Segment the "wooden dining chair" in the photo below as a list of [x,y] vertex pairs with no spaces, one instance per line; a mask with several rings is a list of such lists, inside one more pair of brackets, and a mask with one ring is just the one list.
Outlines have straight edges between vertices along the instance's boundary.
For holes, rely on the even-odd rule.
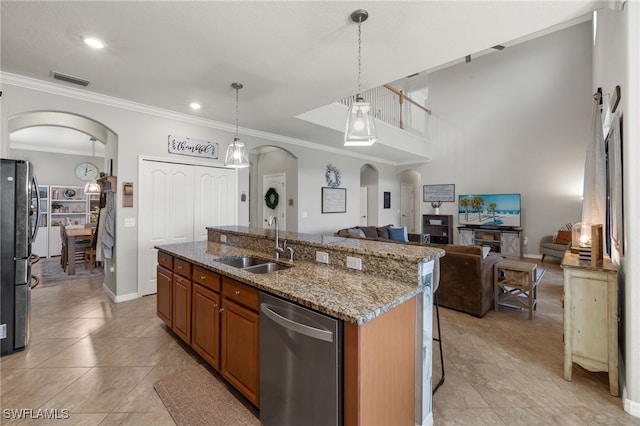
[[93,224],[86,224],[84,228],[92,228],[92,233],[91,240],[89,245],[83,248],[83,262],[85,270],[89,267],[90,273],[91,275],[95,266],[96,268],[96,254],[97,236],[96,227],[94,223],[93,226],[87,226]]

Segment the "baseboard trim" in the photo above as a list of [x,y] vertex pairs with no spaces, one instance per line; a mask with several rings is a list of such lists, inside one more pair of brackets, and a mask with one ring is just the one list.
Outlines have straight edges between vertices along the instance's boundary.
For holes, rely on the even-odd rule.
[[119,303],[137,299],[141,296],[137,293],[131,293],[124,295],[117,295],[111,291],[108,286],[104,283],[103,284],[103,289],[108,296],[111,300],[111,301],[115,303]]
[[629,414],[635,417],[640,418],[640,402],[634,401],[629,399],[625,399],[624,402],[624,410]]

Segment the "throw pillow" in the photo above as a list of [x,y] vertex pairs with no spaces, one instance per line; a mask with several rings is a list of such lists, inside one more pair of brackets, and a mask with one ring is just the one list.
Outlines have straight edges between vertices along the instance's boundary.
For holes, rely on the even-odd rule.
[[389,239],[389,229],[388,229],[390,225],[383,227],[378,227],[377,230],[378,237],[382,239]]
[[362,226],[364,227],[359,227],[359,228],[364,234],[366,238],[378,238],[378,235],[376,227],[372,226]]
[[572,242],[572,238],[571,231],[563,230],[559,230],[557,236],[555,240],[555,244],[567,245],[568,244]]
[[389,227],[389,236],[390,240],[404,242],[408,242],[408,235],[407,228],[405,227]]
[[355,228],[351,228],[347,230],[350,237],[361,238],[365,238],[365,236],[364,232],[360,229]]

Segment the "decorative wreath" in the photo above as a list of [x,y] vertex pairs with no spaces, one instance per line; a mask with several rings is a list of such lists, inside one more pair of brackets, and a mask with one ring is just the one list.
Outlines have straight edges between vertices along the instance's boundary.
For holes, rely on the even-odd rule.
[[335,167],[328,163],[327,168],[325,175],[327,183],[328,186],[334,188],[339,187],[341,183],[341,178],[340,171]]
[[271,209],[275,209],[278,205],[279,201],[279,195],[276,190],[276,189],[272,187],[270,188],[269,188],[265,195],[264,199],[265,199],[266,206]]

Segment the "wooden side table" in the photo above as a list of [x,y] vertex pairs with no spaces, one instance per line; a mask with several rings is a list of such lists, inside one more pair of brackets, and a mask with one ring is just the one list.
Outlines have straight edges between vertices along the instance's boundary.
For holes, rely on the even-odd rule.
[[537,268],[537,264],[505,260],[494,264],[494,309],[498,311],[498,305],[502,304],[521,308],[525,308],[529,310],[529,319],[532,319],[533,312],[536,308],[537,304],[537,286],[541,278],[544,271],[542,268]]
[[571,382],[573,362],[590,371],[599,371],[608,372],[609,377],[610,395],[619,396],[618,371],[618,325],[617,272],[609,257],[605,255],[602,265],[592,267],[590,261],[580,261],[578,255],[566,251],[561,264],[564,275],[564,378]]

